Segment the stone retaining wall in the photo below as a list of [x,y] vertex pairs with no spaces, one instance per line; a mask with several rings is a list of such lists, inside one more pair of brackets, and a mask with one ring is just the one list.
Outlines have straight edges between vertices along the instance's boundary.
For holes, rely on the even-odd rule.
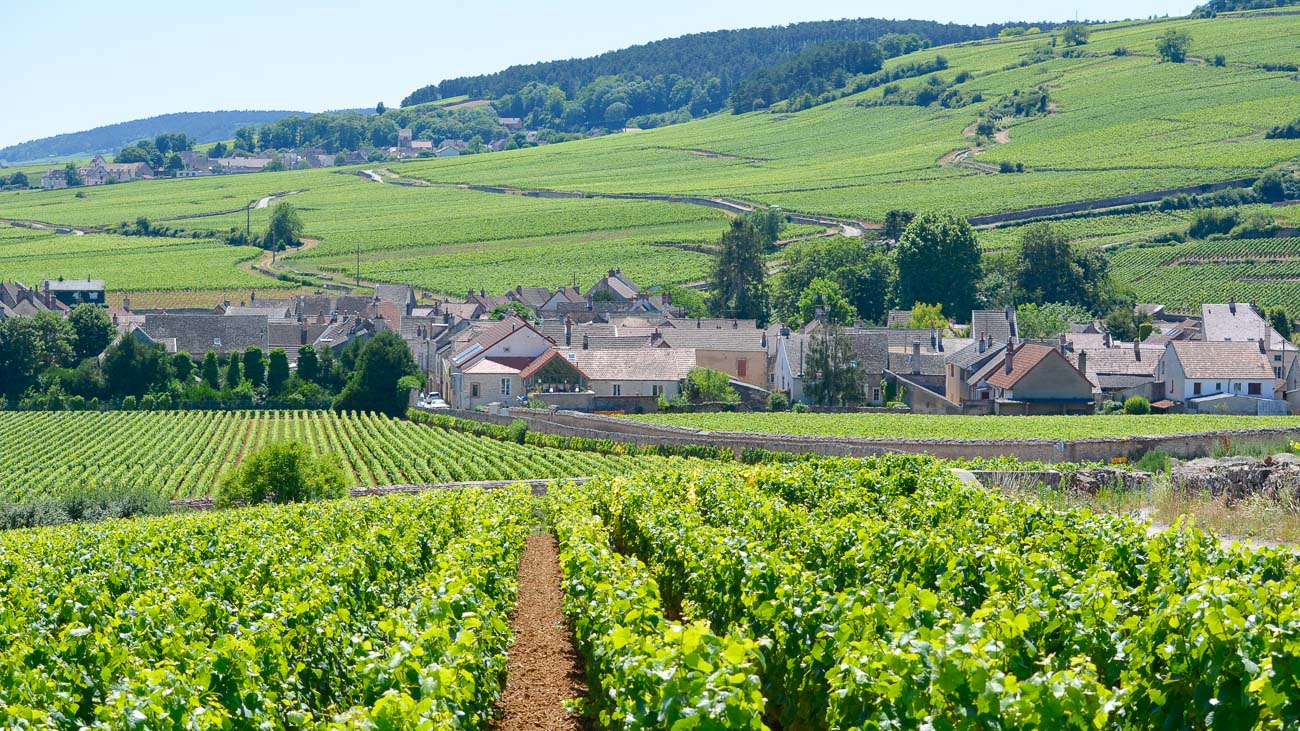
[[1108,462],[1117,457],[1135,460],[1150,451],[1162,450],[1177,458],[1188,459],[1209,455],[1218,449],[1234,445],[1265,444],[1283,441],[1300,441],[1300,427],[1283,427],[1168,435],[1120,437],[1066,441],[1041,439],[1001,440],[851,438],[716,432],[646,423],[627,419],[562,411],[543,411],[513,408],[507,417],[471,412],[440,410],[460,417],[507,424],[515,418],[524,419],[532,430],[559,435],[609,439],[641,445],[704,444],[732,448],[737,455],[749,448],[833,456],[871,456],[887,453],[923,453],[946,459],[989,458],[1007,456],[1023,461],[1060,462]]

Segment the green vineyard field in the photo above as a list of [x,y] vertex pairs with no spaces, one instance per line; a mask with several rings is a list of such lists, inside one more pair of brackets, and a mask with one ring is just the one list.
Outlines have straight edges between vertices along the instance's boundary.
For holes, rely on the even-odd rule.
[[1281,305],[1291,310],[1300,310],[1300,239],[1267,238],[1195,242],[1160,246],[1129,247],[1115,252],[1111,259],[1115,277],[1133,288],[1140,302],[1159,302],[1174,311],[1199,313],[1201,303],[1237,301],[1253,303],[1263,307]]
[[593,685],[592,699],[602,728],[1001,729],[1284,729],[1300,723],[1300,693],[1295,682],[1300,633],[1298,558],[1286,551],[1243,552],[1189,527],[1149,537],[1145,527],[1124,518],[1053,509],[961,484],[937,462],[914,456],[872,460],[827,460],[789,465],[636,475],[554,491],[548,497],[561,550],[567,604]]
[[216,412],[0,412],[0,471],[7,475],[2,496],[13,501],[100,486],[149,486],[171,499],[209,495],[224,472],[234,467],[245,455],[268,442],[299,440],[318,452],[337,455],[352,486],[575,477],[629,469],[657,461],[653,458],[608,456],[510,443],[425,427],[372,414],[297,411],[230,411]]
[[0,534],[0,678],[0,726],[11,729],[221,729],[486,729],[503,686],[510,634],[506,621],[516,595],[516,565],[533,518],[527,489],[492,492],[461,490],[287,507],[265,507]]

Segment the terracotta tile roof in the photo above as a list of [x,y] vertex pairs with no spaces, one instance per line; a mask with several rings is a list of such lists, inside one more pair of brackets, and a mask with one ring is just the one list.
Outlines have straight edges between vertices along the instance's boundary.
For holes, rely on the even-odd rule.
[[1030,344],[1024,344],[1015,349],[1012,358],[1012,371],[1007,373],[1004,366],[1006,357],[1000,361],[1002,367],[988,378],[988,383],[993,386],[1005,389],[1013,389],[1018,382],[1047,358],[1057,351],[1049,346]]
[[1258,343],[1241,342],[1175,341],[1168,344],[1176,355],[1186,377],[1193,379],[1213,379],[1270,380],[1275,377],[1266,355],[1260,352]]

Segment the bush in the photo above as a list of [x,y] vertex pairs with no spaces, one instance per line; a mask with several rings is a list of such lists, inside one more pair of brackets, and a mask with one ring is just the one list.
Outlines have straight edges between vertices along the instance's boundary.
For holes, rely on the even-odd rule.
[[1124,404],[1120,402],[1112,400],[1106,400],[1102,406],[1102,412],[1106,414],[1115,414],[1124,411]]
[[306,502],[341,497],[347,494],[346,478],[336,459],[329,455],[315,456],[306,445],[298,442],[279,442],[265,446],[247,457],[238,468],[221,479],[217,501],[218,506],[225,507],[240,503],[244,504]]
[[794,404],[792,408],[793,413],[803,414],[805,413],[809,413],[810,409],[808,405],[801,402]]
[[1150,414],[1151,408],[1149,401],[1145,398],[1140,396],[1133,396],[1124,401],[1124,410],[1126,414],[1133,415],[1143,415]]
[[145,394],[140,400],[140,409],[144,411],[152,411],[156,410],[157,404],[155,396],[152,394]]
[[767,410],[771,412],[781,412],[790,410],[790,401],[786,394],[779,392],[771,392],[767,399]]
[[137,409],[137,398],[133,395],[128,395],[122,400],[121,410],[126,411],[132,411]]
[[161,515],[170,512],[172,506],[157,491],[141,486],[87,487],[74,493],[54,496],[44,496],[26,501],[13,503],[0,499],[0,529],[12,529],[56,525],[72,522],[101,520],[111,518],[124,518],[145,515]]
[[514,419],[507,428],[506,435],[506,440],[520,444],[526,443],[529,429],[526,421],[522,419]]
[[1138,470],[1152,473],[1169,472],[1171,468],[1171,460],[1170,456],[1167,452],[1160,450],[1156,450],[1147,453],[1133,466]]

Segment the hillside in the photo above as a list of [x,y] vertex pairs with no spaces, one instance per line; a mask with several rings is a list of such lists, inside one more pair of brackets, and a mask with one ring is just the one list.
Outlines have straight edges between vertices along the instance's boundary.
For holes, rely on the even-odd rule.
[[[993,37],[1011,24],[965,25],[928,21],[861,18],[699,33],[643,44],[590,57],[513,66],[491,74],[451,79],[415,90],[401,103],[405,106],[456,95],[491,99],[503,115],[524,118],[530,127],[575,132],[603,125],[609,115],[615,129],[624,123],[647,128],[689,120],[725,108],[734,89],[752,74],[786,61],[812,46],[853,41],[881,41],[887,56],[894,56],[913,48]],[[607,108],[617,103],[618,112],[607,115]]]
[[[601,194],[740,198],[802,212],[878,221],[891,209],[940,209],[976,216],[1250,178],[1300,158],[1300,139],[1266,139],[1266,131],[1300,116],[1297,74],[1300,15],[1270,13],[1095,25],[1086,44],[1069,49],[1047,33],[928,49],[885,61],[883,75],[849,77],[831,102],[805,109],[718,115],[669,127],[499,153],[370,165],[373,178],[353,169],[313,170],[175,181],[163,180],[81,190],[0,192],[0,217],[95,228],[145,216],[188,231],[226,231],[246,224],[242,207],[269,194],[289,191],[316,246],[283,259],[293,271],[352,278],[359,245],[363,281],[409,283],[434,291],[462,294],[468,286],[500,292],[518,285],[551,287],[591,279],[616,264],[644,284],[674,284],[702,280],[726,217],[718,210],[677,202],[592,198]],[[209,290],[252,287],[246,253],[211,240],[82,238],[96,245],[94,268],[113,273],[114,287],[129,291],[190,289],[195,279],[212,282]],[[1075,242],[1110,247],[1186,227],[1194,212],[1171,211],[1072,219],[1059,224]],[[48,233],[29,239],[1,260],[5,272],[31,279],[89,265],[64,239]],[[1244,277],[1269,279],[1251,290],[1288,304],[1300,301],[1300,269],[1243,270],[1244,260],[1216,265],[1217,298]],[[1117,270],[1143,295],[1182,304],[1196,298],[1138,274],[1128,258],[1117,259]],[[1193,38],[1188,63],[1162,62],[1156,53],[1158,38],[1169,31],[1185,32]],[[1005,250],[1017,242],[1018,227],[980,231],[986,250]],[[568,192],[572,197],[551,199],[468,190],[467,185]],[[1263,208],[1285,228],[1300,224],[1300,207]],[[135,258],[169,253],[179,256],[146,277]],[[1175,249],[1166,248],[1161,281],[1184,278]],[[1017,116],[1016,99],[1035,98],[1042,111]],[[265,229],[269,209],[257,209],[251,215],[253,231]],[[943,56],[944,70],[917,75]],[[175,272],[173,287],[158,284],[168,270]],[[981,137],[980,120],[998,119]],[[1024,172],[998,173],[1001,162]],[[807,235],[809,227],[794,227],[789,236]]]
[[238,128],[263,124],[291,116],[306,116],[307,112],[266,110],[239,110],[232,111],[190,112],[174,113],[103,126],[84,131],[62,134],[21,143],[0,149],[0,159],[12,162],[33,161],[48,157],[85,156],[100,153],[109,153],[143,138],[154,138],[157,134],[183,132],[203,143],[231,139]]

